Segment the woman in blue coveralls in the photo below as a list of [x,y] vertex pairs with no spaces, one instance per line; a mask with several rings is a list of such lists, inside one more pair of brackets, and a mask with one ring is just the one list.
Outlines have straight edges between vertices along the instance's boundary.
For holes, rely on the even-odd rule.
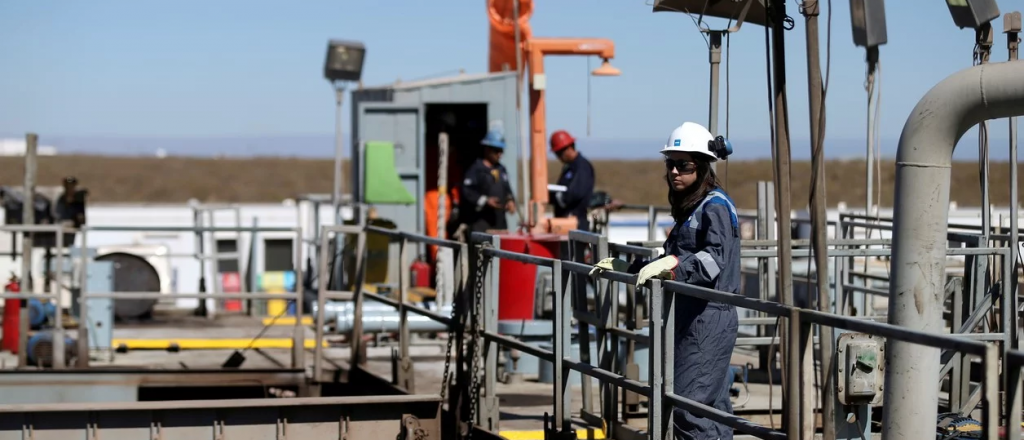
[[[740,236],[736,211],[733,202],[723,190],[711,166],[712,162],[725,158],[732,152],[723,139],[715,137],[700,124],[686,122],[674,130],[661,152],[665,159],[668,196],[675,224],[664,244],[664,256],[652,261],[639,261],[631,266],[622,260],[609,258],[598,263],[591,274],[606,270],[639,274],[636,282],[639,287],[652,278],[660,278],[737,294],[740,288]],[[728,413],[732,412],[727,380],[738,327],[738,317],[734,306],[676,294],[676,313],[674,359],[674,393],[681,396]],[[679,439],[733,439],[733,431],[730,427],[678,408],[673,411],[674,438]]]

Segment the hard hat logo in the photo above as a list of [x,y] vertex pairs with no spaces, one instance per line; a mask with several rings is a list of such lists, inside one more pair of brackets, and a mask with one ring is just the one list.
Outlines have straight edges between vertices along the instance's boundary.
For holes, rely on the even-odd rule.
[[675,139],[674,143],[675,144],[673,145],[677,147],[681,145],[681,140],[679,139]]

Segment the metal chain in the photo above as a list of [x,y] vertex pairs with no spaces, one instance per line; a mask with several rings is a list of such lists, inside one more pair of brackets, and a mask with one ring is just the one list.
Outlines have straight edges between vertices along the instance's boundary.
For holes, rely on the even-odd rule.
[[457,295],[454,295],[453,298],[449,329],[447,337],[448,338],[446,346],[444,370],[440,394],[440,398],[443,406],[445,399],[446,393],[449,386],[450,376],[450,367],[453,342],[456,333],[462,331],[461,320],[457,318],[461,312],[460,307],[460,302]]
[[482,243],[478,250],[478,256],[479,265],[476,273],[473,310],[474,311],[471,329],[471,340],[473,359],[470,393],[470,413],[468,419],[469,427],[467,439],[472,439],[473,427],[478,406],[481,381],[479,376],[481,360],[480,344],[482,336],[480,326],[481,320],[483,293],[484,288],[483,283],[484,276],[491,260],[484,255],[484,248],[490,247],[490,243]]

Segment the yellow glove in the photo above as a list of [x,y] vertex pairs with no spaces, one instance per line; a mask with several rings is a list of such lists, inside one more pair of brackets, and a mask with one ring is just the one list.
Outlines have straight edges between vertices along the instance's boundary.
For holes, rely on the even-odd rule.
[[636,283],[636,287],[640,287],[652,278],[669,279],[674,279],[674,270],[678,264],[678,260],[675,256],[669,255],[652,262],[643,267],[638,274]]
[[590,277],[596,277],[605,271],[627,272],[630,264],[618,258],[605,258],[600,261],[593,267],[589,273]]

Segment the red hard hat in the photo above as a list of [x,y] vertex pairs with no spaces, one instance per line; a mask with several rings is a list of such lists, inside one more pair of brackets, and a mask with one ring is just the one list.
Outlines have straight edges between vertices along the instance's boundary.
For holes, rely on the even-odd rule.
[[556,153],[564,149],[570,145],[574,144],[575,140],[569,133],[564,130],[558,130],[552,134],[550,141],[551,151]]

